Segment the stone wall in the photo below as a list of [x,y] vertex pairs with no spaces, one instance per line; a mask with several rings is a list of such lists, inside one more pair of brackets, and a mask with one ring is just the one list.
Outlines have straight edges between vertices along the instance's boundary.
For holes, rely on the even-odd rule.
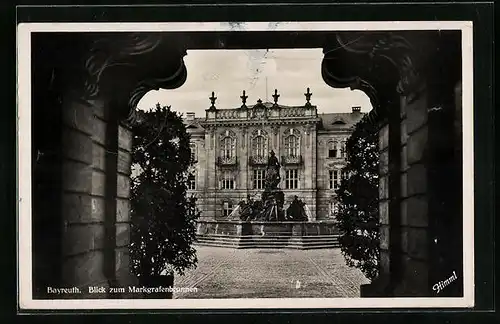
[[401,243],[403,279],[405,286],[399,288],[402,295],[429,295],[431,286],[429,282],[429,238],[428,221],[429,215],[427,183],[428,179],[428,160],[426,160],[426,152],[428,152],[428,110],[427,95],[425,93],[413,102],[402,100],[401,107],[401,198]]
[[[391,116],[381,127],[379,131],[379,204],[380,226],[380,275],[372,287],[373,291],[366,290],[363,295],[370,296],[374,295],[415,296],[430,296],[429,274],[430,268],[430,262],[428,258],[429,243],[427,190],[428,164],[425,158],[428,143],[427,108],[427,98],[425,93],[416,100],[410,102],[405,98],[401,98],[400,105],[400,114],[397,110],[389,112]],[[399,114],[399,124],[395,118],[395,113]]]
[[[88,294],[88,287],[93,286],[107,287],[111,285],[120,285],[122,280],[129,280],[129,264],[128,247],[130,235],[129,221],[130,215],[129,195],[130,195],[131,132],[123,126],[114,127],[110,124],[105,102],[99,101],[86,101],[67,96],[63,102],[64,130],[63,128],[62,199],[63,230],[62,235],[63,246],[62,257],[62,286],[78,287],[83,293],[77,297],[99,298],[107,295]],[[113,147],[114,141],[119,147]]]
[[63,178],[62,206],[63,222],[62,282],[62,286],[78,286],[86,296],[88,291],[88,286],[108,286],[108,282],[105,272],[105,213],[106,208],[105,197],[105,146],[106,122],[101,119],[103,115],[103,104],[99,102],[92,103],[72,98],[65,97],[62,108],[64,116],[63,145]]
[[[370,288],[361,290],[364,296],[378,296],[382,295],[422,297],[436,295],[431,288],[434,284],[451,276],[455,270],[460,277],[461,269],[461,203],[460,146],[456,134],[462,131],[458,125],[460,120],[461,106],[457,104],[445,103],[437,107],[432,107],[429,98],[429,91],[425,91],[413,101],[406,97],[401,98],[399,129],[390,130],[396,123],[384,123],[379,132],[380,174],[379,182],[380,242],[380,276],[374,282]],[[455,296],[461,293],[461,283],[456,282],[444,295]],[[394,137],[394,133],[399,135],[399,139]],[[457,91],[457,97],[462,95]]]
[[429,215],[427,182],[429,165],[425,155],[428,150],[428,106],[426,92],[416,100],[409,102],[403,98],[401,105],[401,168],[400,179],[401,183],[400,204],[401,211],[400,218],[401,251],[402,273],[404,285],[400,287],[396,294],[409,295],[413,296],[418,295],[426,296],[430,294],[429,272],[430,268],[428,259],[429,241],[428,219]]

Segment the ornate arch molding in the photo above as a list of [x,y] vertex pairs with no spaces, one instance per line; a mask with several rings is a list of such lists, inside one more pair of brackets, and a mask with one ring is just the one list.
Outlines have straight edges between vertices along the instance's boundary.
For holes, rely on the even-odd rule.
[[219,140],[221,141],[228,137],[229,137],[234,140],[238,139],[237,138],[236,134],[233,130],[229,129],[224,129],[219,135]]
[[418,98],[423,92],[427,92],[430,107],[442,105],[452,98],[453,88],[461,80],[462,74],[461,32],[457,30],[428,30],[421,31],[350,32],[338,32],[332,45],[324,48],[324,58],[322,64],[322,74],[326,83],[333,87],[357,89],[365,92],[369,97],[374,108],[371,115],[380,116],[386,115],[387,111],[399,105],[400,97],[404,97],[408,103]]
[[251,138],[253,139],[259,136],[261,136],[267,139],[268,137],[269,136],[267,131],[261,128],[256,128],[258,129],[253,130],[251,134]]
[[338,88],[349,88],[363,91],[369,97],[373,107],[370,118],[384,116],[389,108],[399,104],[399,96],[407,97],[407,100],[414,100],[424,90],[426,84],[421,69],[423,58],[422,53],[415,44],[404,35],[397,32],[349,32],[337,34],[333,45],[324,49],[324,58],[322,62],[322,77],[328,85]]
[[[187,72],[183,58],[187,53],[174,38],[163,33],[124,33],[120,34],[105,35],[91,40],[91,47],[90,54],[86,60],[85,65],[88,76],[86,86],[93,85],[92,90],[97,86],[97,92],[101,91],[111,95],[118,105],[126,108],[124,112],[128,114],[128,121],[134,121],[136,107],[142,97],[151,90],[172,89],[179,87],[184,83],[187,77]],[[91,96],[97,93],[88,91],[87,93]]]
[[[58,41],[53,42],[58,46],[51,51],[59,54],[54,59],[53,65],[59,72],[60,83],[64,84],[65,92],[75,92],[75,95],[85,100],[91,100],[104,97],[113,110],[118,109],[117,117],[131,122],[135,120],[135,110],[140,99],[150,90],[167,89],[173,89],[181,86],[187,78],[187,72],[183,59],[186,54],[185,49],[173,35],[162,33],[86,33],[66,35],[56,35]],[[62,51],[61,44],[67,44]]]

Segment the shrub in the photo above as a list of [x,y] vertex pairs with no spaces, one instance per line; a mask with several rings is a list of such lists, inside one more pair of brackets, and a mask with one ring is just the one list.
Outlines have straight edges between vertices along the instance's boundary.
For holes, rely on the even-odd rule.
[[379,177],[378,128],[365,116],[356,125],[346,144],[347,156],[347,164],[344,170],[347,175],[342,181],[337,193],[339,201],[337,219],[341,235],[339,239],[342,253],[348,265],[358,268],[364,273],[367,278],[372,279],[378,275],[379,245],[380,240],[379,227],[379,210],[378,205],[379,201],[378,182]]
[[196,266],[197,260],[196,251],[192,245],[195,235],[195,222],[200,213],[196,210],[195,197],[187,197],[187,180],[189,168],[192,164],[189,142],[190,138],[180,115],[166,107],[162,107],[158,104],[156,109],[141,113],[139,121],[132,127],[134,137],[133,142],[132,160],[133,172],[131,190],[131,245],[130,249],[133,273],[139,277],[154,277],[163,274],[173,275],[174,271],[181,274],[187,269]]

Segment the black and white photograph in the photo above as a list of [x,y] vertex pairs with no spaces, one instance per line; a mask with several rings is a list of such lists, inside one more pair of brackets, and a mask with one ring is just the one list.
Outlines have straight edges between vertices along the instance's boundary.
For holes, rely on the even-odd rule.
[[472,21],[371,22],[268,22],[108,23],[27,23],[18,25],[19,297],[20,309],[190,309],[436,307],[474,307],[474,201]]

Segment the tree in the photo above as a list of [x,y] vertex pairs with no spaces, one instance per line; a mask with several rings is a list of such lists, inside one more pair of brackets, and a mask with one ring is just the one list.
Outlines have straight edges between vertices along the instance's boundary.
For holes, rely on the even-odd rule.
[[378,182],[379,176],[378,127],[369,120],[366,114],[356,125],[346,144],[347,154],[347,164],[343,171],[348,175],[342,181],[337,193],[339,203],[337,219],[341,235],[339,239],[342,253],[348,265],[358,268],[364,273],[367,278],[372,279],[378,275],[379,245],[380,240],[379,227],[379,210],[378,205],[379,201]]
[[181,274],[187,269],[195,267],[197,262],[196,251],[192,245],[195,235],[195,222],[199,214],[195,204],[196,198],[187,196],[187,180],[190,167],[193,163],[189,143],[190,139],[180,114],[173,111],[168,107],[162,107],[158,104],[155,109],[141,113],[139,120],[132,126],[133,134],[132,166],[134,171],[131,188],[131,252],[132,270],[139,279],[157,278],[165,274],[173,277],[174,272]]

